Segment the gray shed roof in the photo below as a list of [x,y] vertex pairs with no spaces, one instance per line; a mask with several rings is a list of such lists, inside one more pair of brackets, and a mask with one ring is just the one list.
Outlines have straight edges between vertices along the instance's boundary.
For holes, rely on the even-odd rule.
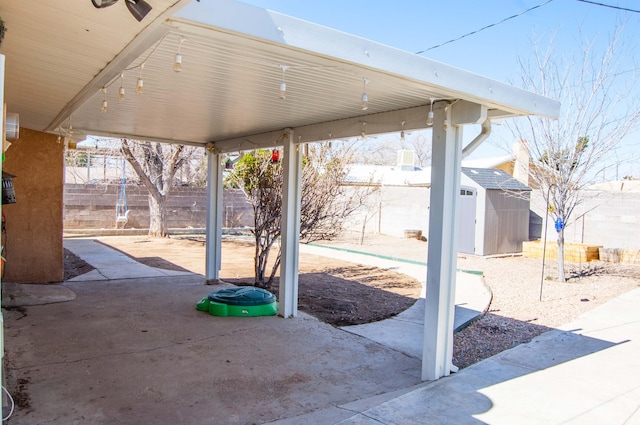
[[462,167],[462,172],[483,188],[490,190],[504,190],[527,191],[531,191],[531,189],[502,170],[481,168],[474,168]]

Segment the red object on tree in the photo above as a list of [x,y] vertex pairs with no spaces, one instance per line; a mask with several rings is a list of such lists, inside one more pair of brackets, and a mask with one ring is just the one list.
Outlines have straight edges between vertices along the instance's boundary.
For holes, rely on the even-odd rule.
[[279,162],[280,156],[280,151],[276,149],[274,149],[272,150],[271,161],[272,163],[276,163]]

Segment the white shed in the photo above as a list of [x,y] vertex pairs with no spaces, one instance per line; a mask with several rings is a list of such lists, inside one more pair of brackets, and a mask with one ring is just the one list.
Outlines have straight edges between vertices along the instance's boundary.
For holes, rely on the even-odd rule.
[[523,241],[529,240],[529,223],[530,195],[531,189],[502,170],[481,168],[472,168],[462,167],[461,183],[458,216],[458,252],[480,255],[490,255],[521,252]]

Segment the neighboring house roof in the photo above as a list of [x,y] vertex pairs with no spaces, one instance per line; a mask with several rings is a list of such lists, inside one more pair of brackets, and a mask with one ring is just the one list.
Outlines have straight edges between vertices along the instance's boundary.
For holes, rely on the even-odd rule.
[[388,186],[430,186],[431,172],[430,168],[421,169],[417,167],[412,171],[403,170],[400,166],[383,166],[360,164],[353,164],[350,168],[346,179],[346,183],[351,184],[378,184]]
[[461,166],[471,168],[494,168],[507,163],[514,161],[516,157],[515,153],[509,154],[497,157],[482,158],[476,159],[464,159]]
[[494,190],[504,190],[527,191],[531,191],[531,188],[530,188],[512,177],[512,176],[501,170],[491,169],[462,167],[462,172],[476,183],[485,189]]

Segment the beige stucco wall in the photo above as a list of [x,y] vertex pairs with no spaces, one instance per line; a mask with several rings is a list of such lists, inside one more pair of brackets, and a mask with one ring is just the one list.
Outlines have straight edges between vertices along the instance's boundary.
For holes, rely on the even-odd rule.
[[7,235],[6,250],[7,259],[5,281],[25,283],[46,283],[62,281],[64,272],[63,245],[63,175],[64,143],[58,143],[56,136],[32,130],[20,128],[20,139],[14,141],[6,153],[6,160],[3,164],[3,171],[17,176],[13,181],[16,197],[16,203],[1,206],[6,218]]

